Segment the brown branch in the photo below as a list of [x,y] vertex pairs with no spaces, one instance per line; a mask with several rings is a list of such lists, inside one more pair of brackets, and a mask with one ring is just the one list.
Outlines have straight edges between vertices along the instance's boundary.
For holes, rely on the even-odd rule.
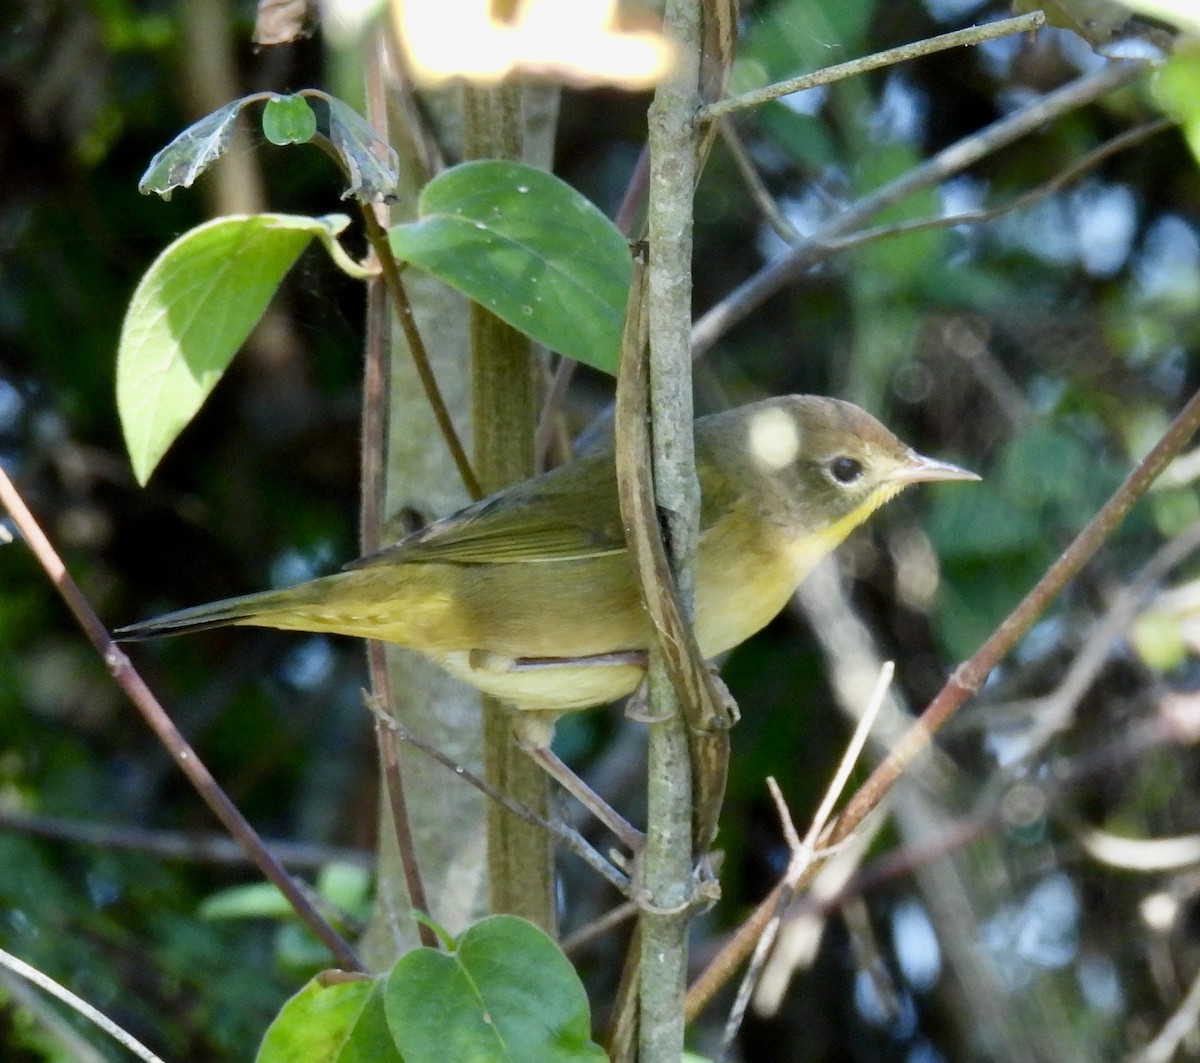
[[423,753],[524,823],[544,831],[597,872],[620,892],[627,892],[631,886],[628,877],[619,871],[573,828],[558,820],[544,818],[522,803],[511,798],[468,769],[457,763],[436,747],[419,738],[403,724],[390,717],[381,717],[382,726],[392,731],[398,739]]
[[784,242],[790,245],[799,244],[803,238],[783,213],[763,181],[734,123],[727,119],[720,119],[717,124],[719,134],[745,183],[753,201],[769,225]]
[[880,764],[847,805],[830,832],[831,844],[847,837],[880,801],[899,777],[964,701],[979,689],[991,671],[1109,537],[1143,493],[1200,427],[1200,391],[1190,400],[1144,459],[1138,463],[1102,508],[968,662],[961,665],[884,762]]
[[[1087,526],[968,662],[964,663],[849,802],[823,843],[833,846],[856,830],[917,756],[929,747],[931,738],[970,695],[979,689],[988,674],[1110,535],[1136,501],[1200,427],[1200,392],[1195,394],[1152,449],[1133,470]],[[688,991],[686,1018],[692,1022],[748,957],[786,897],[787,884],[781,881],[753,912]],[[814,863],[795,888],[798,893],[810,883],[819,865]]]
[[961,140],[897,178],[852,203],[807,240],[765,266],[709,310],[695,324],[692,335],[693,357],[699,357],[715,344],[721,336],[789,282],[797,278],[824,254],[822,245],[859,227],[863,222],[918,191],[932,187],[1056,118],[1138,78],[1148,66],[1141,62],[1113,62],[1079,78],[1026,107]]
[[113,641],[5,472],[0,466],[0,499],[41,565],[118,684],[134,704],[198,793],[267,879],[281,891],[304,924],[324,943],[339,964],[349,969],[364,970],[352,947],[322,918],[299,883],[290,876],[219,785],[181,734],[120,647]]
[[917,219],[866,229],[826,242],[822,248],[831,255],[874,241],[934,229],[946,228],[969,224],[983,224],[1031,206],[1080,177],[1110,157],[1138,144],[1152,136],[1176,126],[1174,121],[1164,118],[1145,123],[1116,136],[1085,155],[1046,181],[1005,204],[951,215]]

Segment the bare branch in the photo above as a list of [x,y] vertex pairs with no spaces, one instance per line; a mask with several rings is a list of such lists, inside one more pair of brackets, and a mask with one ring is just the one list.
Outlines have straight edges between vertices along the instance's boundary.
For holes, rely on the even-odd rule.
[[703,123],[740,110],[745,110],[796,92],[841,80],[883,67],[896,64],[957,47],[970,46],[1001,37],[1035,30],[1045,24],[1045,16],[1040,10],[1021,16],[951,32],[904,45],[793,78],[711,104],[700,109],[696,120]]
[[0,467],[0,498],[26,542],[122,690],[128,696],[201,797],[269,881],[281,891],[300,918],[326,946],[339,964],[354,971],[364,969],[353,950],[319,913],[303,889],[282,866],[206,768],[126,656],[102,624],[2,467]]
[[848,206],[809,239],[768,264],[705,313],[692,329],[692,357],[700,357],[726,332],[782,287],[798,277],[824,255],[824,245],[860,226],[868,219],[918,191],[932,187],[1058,117],[1138,78],[1148,68],[1144,62],[1125,61],[1112,63],[1083,76],[1013,114],[948,147],[925,162]]

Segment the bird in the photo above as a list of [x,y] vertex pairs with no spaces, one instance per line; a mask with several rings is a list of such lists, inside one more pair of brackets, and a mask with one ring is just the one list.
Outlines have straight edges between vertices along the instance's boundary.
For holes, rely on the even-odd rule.
[[[609,446],[493,494],[331,574],[288,588],[249,594],[184,609],[118,629],[117,637],[131,641],[234,625],[356,636],[404,645],[430,658],[452,675],[521,710],[547,717],[615,700],[632,692],[641,681],[654,633],[641,601],[622,526],[613,454]],[[911,483],[980,479],[965,468],[916,453],[867,412],[850,402],[822,396],[785,394],[696,419],[695,457],[701,497],[699,542],[695,578],[694,629],[701,654],[712,659],[746,640],[777,616],[808,572],[875,511]]]

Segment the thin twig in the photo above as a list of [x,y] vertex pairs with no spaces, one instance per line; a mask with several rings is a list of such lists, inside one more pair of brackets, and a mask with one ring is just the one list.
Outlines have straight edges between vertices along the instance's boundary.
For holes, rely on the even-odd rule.
[[[1103,616],[1093,625],[1085,641],[1055,689],[1045,696],[1008,704],[1010,712],[1032,720],[1032,725],[1022,736],[1028,745],[1020,759],[1009,767],[1011,776],[1023,772],[1052,738],[1067,727],[1077,706],[1094,682],[1101,668],[1110,657],[1116,640],[1126,631],[1143,604],[1147,594],[1157,581],[1200,549],[1200,521],[1196,521],[1181,533],[1166,542],[1142,568],[1129,583],[1117,592]],[[994,710],[1004,711],[1005,706],[997,705]]]
[[76,1025],[73,1015],[70,1019],[59,1010],[53,1000],[46,997],[39,989],[7,969],[0,967],[0,991],[6,996],[9,1013],[15,1008],[24,1010],[47,1037],[57,1043],[61,1055],[72,1063],[111,1063],[111,1057],[93,1044]]
[[957,47],[974,45],[1004,36],[1033,31],[1045,24],[1045,16],[1040,10],[1028,14],[940,35],[832,66],[719,101],[701,108],[697,116],[697,122],[709,121],[739,110],[745,110],[796,92],[841,80],[883,67],[896,64]]
[[630,886],[629,878],[619,871],[574,829],[556,820],[545,820],[523,804],[512,799],[466,768],[458,764],[437,748],[421,739],[399,721],[389,717],[382,717],[382,725],[394,732],[400,741],[410,745],[462,779],[481,793],[524,822],[540,828],[595,870],[621,893],[628,893]]
[[1074,837],[1084,852],[1098,863],[1110,868],[1153,874],[1169,871],[1180,871],[1200,864],[1200,834],[1154,838],[1127,838],[1094,827],[1077,825]]
[[[246,851],[225,834],[188,834],[107,823],[87,822],[0,808],[0,831],[97,847],[107,850],[120,849],[151,854],[158,858],[218,865],[245,865],[250,859]],[[373,855],[366,850],[275,840],[265,842],[280,863],[292,869],[316,870],[335,861],[369,869],[373,863]]]
[[[573,359],[562,357],[556,366],[539,417],[536,441],[537,468],[542,469],[567,390],[577,365]],[[645,232],[632,235],[632,228],[644,203],[649,177],[649,151],[644,145],[613,220],[619,231],[633,239],[641,239]]]
[[1072,182],[1110,157],[1133,146],[1158,133],[1175,127],[1176,123],[1169,119],[1158,119],[1136,127],[1114,137],[1041,184],[1005,204],[994,207],[962,212],[957,214],[911,220],[865,229],[827,242],[822,246],[831,254],[855,248],[867,243],[928,230],[986,223],[1027,208]]
[[840,798],[850,774],[856,764],[868,737],[882,708],[895,671],[894,661],[885,661],[881,668],[873,691],[867,705],[859,719],[836,772],[814,817],[803,843],[802,852],[810,855],[815,851],[818,840],[824,833],[834,806]]
[[85,1018],[105,1032],[124,1047],[147,1063],[165,1063],[161,1059],[100,1011],[50,977],[4,950],[0,948],[0,964],[68,1005]]
[[614,928],[636,917],[638,910],[636,903],[629,901],[625,901],[563,939],[560,943],[561,950],[569,956],[594,940],[605,935]]
[[1193,980],[1180,1003],[1154,1039],[1130,1057],[1129,1063],[1170,1063],[1185,1038],[1195,1030],[1200,1016],[1200,973]]
[[726,1022],[719,1060],[728,1056],[781,925],[784,910],[794,897],[796,888],[815,858],[817,841],[824,832],[830,816],[861,753],[873,725],[882,707],[894,674],[894,662],[884,662],[869,701],[861,715],[836,771],[802,841],[797,836],[790,814],[773,779],[768,779],[791,851],[789,865],[783,881],[785,888],[778,897],[774,914],[761,935]]
[[351,970],[364,969],[350,945],[323,919],[301,887],[281,865],[191,748],[121,648],[113,641],[5,472],[0,466],[0,499],[30,548],[115,679],[203,799],[268,880],[282,892],[299,917],[327,947],[340,965]]
[[547,457],[559,426],[560,416],[570,382],[577,364],[572,358],[560,357],[553,371],[539,415],[535,438],[535,456],[536,468],[540,471],[545,469]]
[[693,357],[699,357],[715,344],[721,336],[789,282],[797,278],[823,255],[823,245],[853,230],[877,214],[918,191],[931,187],[1058,117],[1136,79],[1147,69],[1147,63],[1132,61],[1113,62],[1079,78],[1026,107],[961,140],[892,181],[852,203],[818,230],[812,237],[771,262],[706,312],[692,330]]
[[[361,459],[362,467],[360,540],[364,556],[381,549],[385,502],[389,415],[391,350],[387,291],[380,275],[367,282],[367,301]],[[375,736],[389,812],[410,906],[428,915],[430,910],[419,868],[395,734],[378,723],[383,712],[394,716],[395,708],[384,644],[372,638],[365,644],[372,694],[381,711],[375,714]],[[365,75],[367,120],[381,140],[388,141],[386,98],[382,70],[383,33],[377,29],[367,37]],[[421,945],[435,949],[439,942],[432,928],[422,920],[415,921]],[[364,210],[371,212],[380,228],[388,221],[386,205],[364,205]],[[373,245],[376,258],[381,252]]]
[[753,201],[769,225],[786,244],[793,245],[800,243],[803,238],[780,209],[758,172],[734,123],[725,118],[718,121],[718,132],[745,183]]

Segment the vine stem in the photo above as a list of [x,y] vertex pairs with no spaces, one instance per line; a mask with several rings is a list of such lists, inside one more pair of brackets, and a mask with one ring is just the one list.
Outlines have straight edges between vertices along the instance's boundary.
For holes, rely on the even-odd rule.
[[[386,494],[386,458],[388,451],[388,413],[391,391],[390,320],[385,276],[380,259],[380,273],[367,282],[361,459],[360,545],[365,555],[381,548]],[[418,863],[396,734],[382,723],[383,712],[394,716],[395,708],[384,643],[371,638],[365,646],[372,693],[384,711],[373,714],[381,774],[409,902],[415,910],[431,915]],[[386,102],[382,66],[383,37],[377,32],[370,35],[366,45],[365,79],[367,119],[381,140],[388,140]],[[434,949],[438,944],[435,932],[424,920],[417,919],[416,926],[420,944]],[[383,225],[387,222],[387,207],[382,205],[364,205],[364,211]],[[381,248],[372,241],[375,258],[380,258]]]
[[165,1063],[162,1059],[100,1011],[52,978],[4,950],[0,949],[0,965],[68,1005],[146,1063]]
[[483,492],[442,396],[422,338],[417,327],[414,314],[400,275],[400,270],[387,238],[386,232],[376,217],[371,204],[361,204],[365,233],[378,260],[384,281],[409,347],[420,379],[440,430],[450,450],[452,458],[464,485],[473,501],[483,497]]

